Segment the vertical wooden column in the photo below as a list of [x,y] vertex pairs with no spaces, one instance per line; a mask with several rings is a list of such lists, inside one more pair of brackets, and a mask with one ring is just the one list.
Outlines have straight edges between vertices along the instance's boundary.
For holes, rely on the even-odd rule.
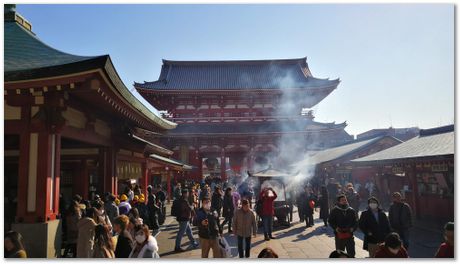
[[146,160],[142,165],[142,178],[140,183],[144,192],[145,197],[147,197],[147,187],[149,184],[149,170],[147,164],[147,158]]
[[37,222],[43,222],[56,219],[59,212],[60,152],[60,141],[61,139],[59,134],[50,134],[44,129],[21,133],[19,168],[18,205],[17,221],[30,223]]
[[115,195],[117,195],[116,180],[116,159],[115,155],[116,153],[114,147],[104,148],[104,163],[105,168],[104,173],[104,192],[110,192]]
[[88,170],[87,161],[86,159],[82,159],[80,165],[80,173],[79,177],[76,182],[77,182],[77,186],[76,190],[77,194],[81,195],[84,199],[89,199],[89,174]]

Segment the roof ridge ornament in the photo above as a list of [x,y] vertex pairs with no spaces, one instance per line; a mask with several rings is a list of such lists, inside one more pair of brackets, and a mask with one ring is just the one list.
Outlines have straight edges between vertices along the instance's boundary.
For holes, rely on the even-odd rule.
[[32,24],[28,21],[16,11],[16,4],[5,4],[4,17],[4,22],[15,22],[23,27],[23,28],[32,33]]

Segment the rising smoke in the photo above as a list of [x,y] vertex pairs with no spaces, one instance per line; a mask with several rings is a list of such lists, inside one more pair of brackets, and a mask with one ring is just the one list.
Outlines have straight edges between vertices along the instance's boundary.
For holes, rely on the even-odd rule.
[[[309,162],[311,153],[308,153],[308,149],[317,148],[319,144],[319,134],[315,133],[311,133],[306,137],[304,133],[292,133],[292,131],[305,131],[307,122],[301,120],[301,116],[302,108],[306,105],[310,105],[312,95],[302,94],[295,91],[305,85],[298,81],[296,69],[287,69],[276,64],[269,65],[270,81],[269,86],[280,89],[282,93],[275,105],[275,115],[281,117],[288,117],[299,120],[295,121],[285,122],[280,122],[282,134],[279,136],[277,144],[278,150],[267,153],[254,153],[254,149],[249,153],[247,159],[255,155],[261,155],[268,162],[254,164],[253,171],[256,172],[266,169],[270,166],[276,169],[287,171],[293,174],[293,177],[288,180],[286,189],[301,186],[314,176],[314,166]],[[249,87],[253,87],[253,80],[247,75],[242,75],[241,80]],[[242,177],[245,181],[248,176],[246,172],[247,168],[245,163],[242,169]],[[267,132],[262,130],[261,132]]]

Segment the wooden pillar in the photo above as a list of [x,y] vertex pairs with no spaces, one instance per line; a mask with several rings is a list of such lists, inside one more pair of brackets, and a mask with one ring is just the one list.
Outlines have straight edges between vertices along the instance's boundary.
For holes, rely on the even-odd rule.
[[88,171],[87,160],[86,159],[82,159],[80,163],[80,176],[76,181],[76,194],[77,194],[81,195],[83,199],[89,199],[89,175]]
[[115,195],[117,195],[116,180],[117,182],[116,167],[116,152],[114,148],[113,147],[109,147],[104,149],[104,164],[105,168],[104,173],[104,180],[103,178],[104,186],[104,193],[106,192],[110,192]]
[[59,189],[60,167],[60,141],[61,139],[59,134],[51,134],[44,129],[41,130],[21,133],[19,165],[18,207],[17,216],[19,222],[26,222],[30,223],[39,222],[43,222],[56,219],[59,212]]
[[149,196],[148,195],[147,191],[147,187],[149,184],[149,170],[147,164],[147,158],[146,160],[142,165],[142,174],[143,176],[140,183],[144,192],[145,197]]

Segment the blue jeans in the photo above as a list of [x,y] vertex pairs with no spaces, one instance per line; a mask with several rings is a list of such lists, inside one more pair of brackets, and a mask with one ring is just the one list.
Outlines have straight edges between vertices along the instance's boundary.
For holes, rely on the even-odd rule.
[[263,227],[264,231],[264,235],[267,236],[272,236],[273,222],[273,217],[271,216],[262,216]]
[[199,245],[198,244],[194,238],[193,235],[190,225],[189,221],[179,221],[179,229],[176,238],[175,245],[175,249],[176,249],[180,248],[181,244],[181,241],[184,234],[186,232],[188,237],[193,246]]

